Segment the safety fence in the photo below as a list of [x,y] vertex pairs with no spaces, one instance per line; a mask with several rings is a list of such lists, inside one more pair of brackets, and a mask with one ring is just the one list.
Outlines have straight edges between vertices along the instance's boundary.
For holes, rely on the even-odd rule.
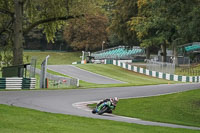
[[25,78],[17,77],[13,77],[11,78],[0,78],[0,89],[34,89],[36,85],[36,79],[34,78]]
[[[63,77],[65,76],[54,75],[47,72],[46,75],[46,77],[48,81],[48,88],[53,88],[57,87],[58,88],[62,88],[72,86],[78,87],[79,85],[79,79],[73,78]],[[36,68],[35,72],[40,75],[41,74],[41,70]]]
[[192,75],[195,76],[200,75],[200,70],[196,70],[192,68],[184,68],[178,71],[184,73],[188,75]]
[[175,64],[173,63],[161,62],[149,60],[146,60],[146,67],[148,70],[161,72],[165,73],[174,74],[175,70]]
[[58,88],[62,88],[72,86],[78,87],[79,85],[79,79],[71,78],[60,76],[55,75],[48,73],[47,72],[46,77],[48,80],[48,88],[53,88],[57,87]]

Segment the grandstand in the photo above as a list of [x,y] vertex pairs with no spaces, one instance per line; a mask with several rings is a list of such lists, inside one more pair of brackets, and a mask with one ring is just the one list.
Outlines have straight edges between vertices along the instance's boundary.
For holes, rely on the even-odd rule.
[[200,42],[192,42],[194,43],[190,43],[184,46],[185,51],[187,52],[191,52],[200,51]]
[[116,47],[108,49],[101,51],[96,52],[91,54],[91,56],[92,56],[96,59],[130,59],[134,58],[134,56],[144,55],[145,52],[144,49],[135,46],[130,49],[130,48],[128,49],[127,47],[123,46],[119,46],[117,47]]
[[194,43],[183,44],[185,45],[178,46],[178,55],[184,56],[183,57],[185,61],[185,58],[189,58],[189,64],[192,63],[199,63],[200,61],[200,42],[192,42]]

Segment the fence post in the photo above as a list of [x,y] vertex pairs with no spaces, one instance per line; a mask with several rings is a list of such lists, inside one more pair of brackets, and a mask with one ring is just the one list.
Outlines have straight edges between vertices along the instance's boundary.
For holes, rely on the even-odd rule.
[[46,78],[47,68],[47,64],[48,58],[51,56],[48,55],[42,63],[41,65],[41,69],[40,80],[40,88],[46,88],[46,84],[47,86],[46,82]]

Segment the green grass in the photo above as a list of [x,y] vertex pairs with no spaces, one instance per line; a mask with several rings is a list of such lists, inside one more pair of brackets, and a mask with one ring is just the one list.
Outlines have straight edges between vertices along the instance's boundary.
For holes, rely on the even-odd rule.
[[200,127],[200,89],[196,90],[195,90],[173,94],[158,96],[143,98],[125,99],[121,99],[118,104],[116,109],[114,112],[115,114],[125,116],[144,119],[144,120],[155,121],[170,123],[180,124],[183,125],[196,126]]
[[199,76],[200,74],[200,65],[195,65],[197,66],[183,67],[176,67],[175,74],[179,75],[188,76]]
[[151,77],[152,76],[147,76],[142,74],[136,73],[132,71],[127,70],[117,66],[112,65],[96,64],[88,64],[84,65],[76,65],[77,67],[102,75],[115,79],[126,82],[125,84],[117,84],[109,85],[114,87],[119,86],[119,87],[126,86],[130,86],[147,85],[164,84],[171,83],[175,83],[177,82],[169,81],[165,80]]
[[80,82],[80,88],[79,86],[80,89],[95,88],[102,88],[117,87],[121,87],[130,86],[130,84],[99,84],[91,83],[80,80],[79,84]]
[[[72,62],[80,61],[81,52],[24,52],[24,57],[29,57],[29,63],[31,58],[32,57],[37,57],[37,66],[40,67],[42,62],[46,57],[46,56],[50,55],[50,57],[48,59],[48,65],[53,65],[68,64],[72,64]],[[28,59],[23,59],[26,60]]]
[[12,106],[0,105],[0,133],[95,133],[149,133],[199,133],[199,131],[184,129],[179,129],[163,127],[151,126],[146,126],[140,125],[121,122],[117,122],[113,121],[96,119],[81,117],[67,115],[47,113],[45,112],[36,111],[34,110],[21,108]]

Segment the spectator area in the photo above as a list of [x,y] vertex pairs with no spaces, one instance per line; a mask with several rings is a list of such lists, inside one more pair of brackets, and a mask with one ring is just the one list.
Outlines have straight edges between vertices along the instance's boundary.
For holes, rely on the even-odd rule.
[[200,42],[195,42],[190,44],[189,44],[186,46],[184,48],[186,52],[190,52],[197,51],[198,50],[199,52],[200,48]]
[[101,51],[93,53],[92,52],[92,56],[96,59],[125,59],[130,58],[136,55],[143,55],[144,53],[144,49],[143,49],[139,47],[126,48],[125,46],[118,46],[120,47],[116,47],[114,48],[108,49]]

